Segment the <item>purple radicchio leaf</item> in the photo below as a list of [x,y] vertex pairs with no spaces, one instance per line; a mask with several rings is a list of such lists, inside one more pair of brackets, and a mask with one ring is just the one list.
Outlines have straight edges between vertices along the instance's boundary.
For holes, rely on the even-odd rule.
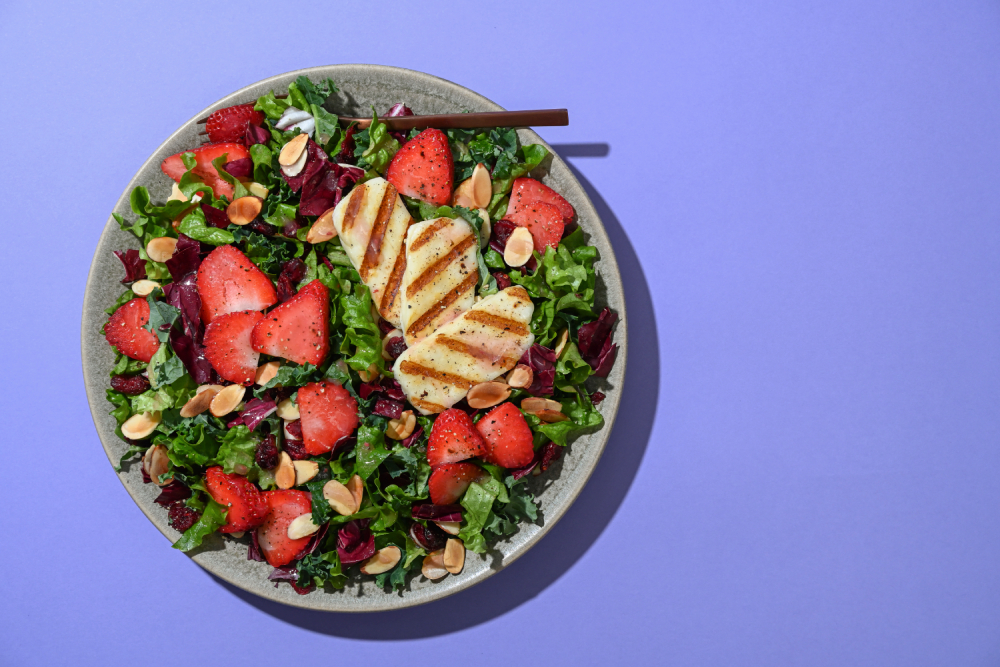
[[578,347],[581,356],[594,370],[597,377],[606,377],[610,370],[616,357],[617,345],[612,343],[613,327],[618,317],[616,313],[605,307],[601,312],[597,320],[581,326],[578,331]]
[[197,384],[214,384],[216,373],[206,358],[204,348],[201,344],[203,327],[200,315],[201,301],[197,288],[197,273],[192,271],[179,280],[167,285],[164,290],[168,303],[181,311],[180,319],[170,331],[170,343],[173,350],[180,359]]
[[296,560],[300,559],[306,555],[314,553],[329,530],[330,524],[325,522],[316,533],[311,538],[307,545],[297,557]]
[[223,168],[227,172],[235,178],[240,179],[248,179],[252,178],[253,168],[253,162],[251,158],[243,158],[231,161],[226,163]]
[[519,480],[529,474],[537,466],[540,461],[538,452],[536,451],[533,459],[527,466],[509,471],[514,480]]
[[[297,582],[298,578],[297,568],[290,565],[281,567],[277,567],[268,575],[268,580],[278,582],[284,581],[289,582]],[[277,587],[277,582],[274,586]]]
[[[399,117],[412,116],[414,115],[413,111],[402,103],[398,103],[391,107],[386,117]],[[402,144],[407,142],[406,133],[399,131],[390,131],[390,134]]]
[[311,179],[326,166],[328,159],[326,155],[318,145],[310,139],[307,144],[307,155],[306,162],[301,172],[296,177],[289,177],[282,172],[282,175],[293,192],[299,192],[305,183]]
[[178,281],[188,274],[195,271],[199,268],[201,260],[201,242],[179,233],[175,250],[171,258],[166,261],[166,265],[174,282]]
[[518,227],[515,223],[509,220],[503,219],[493,224],[489,243],[490,247],[499,253],[503,254],[507,241],[512,233]]
[[540,450],[540,459],[541,469],[543,472],[547,470],[551,464],[561,456],[562,451],[562,447],[554,442],[550,441]]
[[301,259],[295,258],[284,263],[280,274],[277,281],[277,294],[279,303],[286,301],[296,294],[296,285],[304,279],[307,267]]
[[229,226],[230,222],[228,216],[225,211],[203,203],[200,207],[205,217],[206,223],[208,226],[225,229]]
[[444,531],[434,524],[426,525],[415,521],[411,526],[409,533],[412,540],[427,551],[433,551],[445,547],[448,536]]
[[253,561],[264,562],[265,560],[260,549],[258,538],[256,530],[251,530],[251,543],[248,549],[247,559]]
[[130,249],[126,251],[114,251],[115,256],[120,260],[124,267],[126,273],[125,278],[120,282],[125,283],[146,278],[145,261],[141,259],[139,251],[134,249]]
[[321,167],[309,180],[305,181],[302,187],[299,214],[307,216],[318,216],[337,205],[341,199],[345,189],[353,185],[364,175],[364,171],[356,167],[346,167],[332,162],[323,162]]
[[251,432],[267,417],[276,411],[276,403],[270,400],[266,401],[259,398],[255,398],[248,401],[245,405],[244,410],[240,412],[238,417],[227,424],[228,428],[233,428],[239,425],[246,425]]
[[401,402],[406,400],[398,381],[380,377],[370,382],[361,384],[359,388],[359,394],[362,399],[366,400],[373,394],[384,394],[390,399]]
[[527,365],[533,370],[533,380],[531,385],[525,389],[530,395],[551,395],[554,390],[553,386],[555,375],[555,363],[557,358],[555,351],[538,344],[534,344],[527,350],[519,361],[519,363]]
[[383,416],[392,419],[398,419],[401,417],[403,410],[403,404],[394,400],[379,399],[376,403],[373,410],[373,414]]
[[154,502],[165,507],[176,501],[191,498],[191,489],[176,479],[169,484],[161,488],[161,492]]
[[247,147],[248,147],[258,144],[266,144],[272,139],[270,132],[262,127],[252,124],[248,124],[245,136],[245,142]]
[[358,127],[356,123],[352,123],[345,131],[340,153],[335,157],[339,163],[348,163],[350,164],[355,162],[354,154],[355,148],[354,134],[358,131]]
[[422,426],[418,426],[416,430],[409,436],[402,441],[401,440],[401,445],[405,448],[409,448],[423,436],[424,432]]
[[463,507],[457,504],[449,505],[437,505],[426,503],[412,506],[411,511],[412,518],[431,520],[437,522],[461,522]]
[[363,561],[371,557],[375,552],[374,536],[368,527],[369,519],[357,519],[348,523],[338,531],[337,542],[337,550],[342,564],[347,565]]

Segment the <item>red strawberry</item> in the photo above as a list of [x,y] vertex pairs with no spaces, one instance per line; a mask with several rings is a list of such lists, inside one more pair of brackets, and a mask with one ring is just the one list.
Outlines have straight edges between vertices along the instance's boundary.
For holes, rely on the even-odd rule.
[[257,324],[252,333],[252,349],[271,355],[284,358],[300,364],[310,363],[319,366],[329,350],[329,294],[327,288],[318,280],[313,280],[292,297],[271,311]]
[[263,555],[269,564],[274,567],[282,567],[294,561],[310,541],[311,536],[295,539],[288,538],[288,526],[297,517],[311,512],[311,495],[307,492],[295,490],[273,490],[262,493],[268,511],[263,523],[257,530],[258,544]]
[[431,500],[436,505],[448,505],[458,502],[472,482],[489,476],[483,469],[473,463],[453,463],[439,466],[434,469],[430,476],[428,483]]
[[428,128],[402,146],[392,159],[386,173],[386,178],[401,194],[420,199],[440,206],[447,205],[451,199],[454,177],[454,168],[453,159],[446,135],[442,131]]
[[148,362],[159,348],[159,341],[155,335],[142,327],[149,321],[150,309],[145,298],[134,298],[123,305],[113,313],[105,327],[105,336],[108,343],[116,347],[118,351],[133,359]]
[[250,310],[225,314],[217,317],[207,326],[204,336],[205,355],[207,359],[223,379],[247,386],[253,384],[260,354],[251,347],[251,330],[263,317],[262,313]]
[[551,204],[535,201],[518,210],[515,214],[507,213],[506,218],[519,226],[527,228],[531,233],[534,243],[535,250],[544,254],[545,246],[557,247],[562,237],[565,225],[564,220],[558,208]]
[[511,402],[506,402],[496,407],[480,419],[476,426],[485,441],[486,449],[483,457],[487,462],[510,469],[524,467],[531,463],[534,457],[532,432],[521,412]]
[[550,188],[535,179],[527,177],[516,178],[513,184],[506,216],[513,220],[513,216],[521,209],[534,202],[538,201],[556,206],[559,210],[566,224],[572,222],[575,216],[575,212],[572,206],[560,195]]
[[225,245],[215,249],[203,260],[198,270],[197,283],[198,291],[202,301],[201,308],[202,319],[207,323],[211,323],[215,318],[228,313],[251,310],[261,311],[277,302],[277,294],[269,278],[261,271],[241,252],[233,246]]
[[482,455],[485,451],[485,445],[471,418],[464,411],[454,408],[450,408],[438,415],[433,424],[427,448],[428,463],[433,467],[443,464],[457,462]]
[[269,512],[265,498],[254,484],[241,475],[225,473],[220,465],[206,469],[205,480],[207,491],[216,502],[228,508],[227,523],[218,530],[224,533],[241,532],[261,525]]
[[[234,191],[232,186],[220,177],[211,161],[225,154],[229,155],[223,164],[245,158],[249,158],[249,153],[245,147],[237,143],[222,143],[208,145],[188,151],[194,154],[196,161],[196,165],[193,170],[195,175],[199,176],[205,184],[211,187],[216,197],[225,196],[232,199]],[[169,177],[178,182],[187,170],[182,161],[183,152],[167,157],[161,165],[161,170]]]
[[329,452],[343,438],[350,435],[358,425],[358,404],[345,388],[333,381],[322,381],[315,383],[310,383],[299,389],[297,399],[299,409],[304,446],[308,453],[315,456]]
[[254,103],[249,103],[221,109],[211,114],[206,121],[206,128],[210,141],[214,143],[231,142],[238,142],[243,140],[248,124],[261,125],[265,118],[263,112],[253,110]]

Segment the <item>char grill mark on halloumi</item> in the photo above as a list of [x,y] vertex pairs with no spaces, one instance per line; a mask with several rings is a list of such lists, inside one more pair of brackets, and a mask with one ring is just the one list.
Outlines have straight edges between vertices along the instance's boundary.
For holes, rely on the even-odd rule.
[[471,308],[475,301],[475,288],[479,281],[477,259],[477,237],[469,223],[461,219],[439,218],[414,224],[410,227],[406,242],[406,264],[400,289],[401,313],[401,326],[407,345],[412,346],[444,324]]
[[337,206],[334,212],[334,222],[346,254],[368,288],[381,316],[396,327],[400,327],[400,287],[406,264],[404,248],[407,231],[413,222],[394,187],[383,178],[376,178],[356,186]]
[[475,384],[496,379],[513,368],[535,340],[529,327],[534,307],[526,290],[520,286],[513,286],[482,300],[457,318],[443,325],[435,332],[403,352],[394,365],[393,372],[409,402],[423,414],[438,413],[460,401]]

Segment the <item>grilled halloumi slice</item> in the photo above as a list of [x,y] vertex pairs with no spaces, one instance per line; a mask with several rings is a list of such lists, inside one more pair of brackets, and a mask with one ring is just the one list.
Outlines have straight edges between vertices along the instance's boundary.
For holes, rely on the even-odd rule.
[[473,306],[475,302],[475,289],[479,279],[477,259],[477,236],[470,224],[464,220],[443,217],[414,224],[409,228],[406,241],[406,265],[400,290],[401,308],[401,327],[407,346],[412,346]]
[[373,301],[382,317],[396,327],[400,327],[400,299],[399,290],[406,264],[406,255],[403,249],[407,231],[413,221],[394,186],[382,178],[374,178],[353,188],[350,193],[339,202],[334,211],[333,220],[345,251],[363,281],[369,288]]
[[461,400],[474,385],[493,380],[512,369],[535,341],[529,327],[534,307],[526,290],[520,286],[513,286],[484,298],[470,309],[402,353],[393,366],[394,375],[410,403],[423,414],[439,413]]

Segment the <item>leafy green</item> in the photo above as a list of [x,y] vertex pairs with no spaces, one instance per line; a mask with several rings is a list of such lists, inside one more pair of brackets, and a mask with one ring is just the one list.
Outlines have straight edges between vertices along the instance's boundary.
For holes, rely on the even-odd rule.
[[323,494],[323,488],[328,480],[317,477],[306,483],[306,487],[310,491],[312,498],[311,502],[313,522],[320,526],[328,522],[333,515],[333,510],[329,503]]
[[536,416],[528,414],[525,418],[532,430],[545,436],[550,440],[561,446],[565,446],[569,435],[586,430],[599,428],[604,422],[602,415],[592,404],[586,391],[574,391],[576,398],[559,398],[563,405],[562,412],[571,418],[567,421],[549,423],[541,422]]
[[242,183],[223,168],[228,161],[228,152],[211,161],[220,178],[230,184],[234,189],[233,200],[243,197],[248,196],[250,193]]
[[373,121],[367,130],[363,130],[354,135],[355,143],[355,154],[358,166],[366,170],[371,169],[383,175],[392,158],[400,147],[399,142],[389,133],[387,125],[379,121],[377,114],[373,111]]
[[226,230],[207,226],[204,214],[200,207],[196,207],[183,218],[178,231],[196,240],[212,245],[219,246],[233,243],[235,239],[232,233]]
[[186,552],[200,546],[205,537],[215,532],[226,523],[226,516],[228,509],[210,499],[202,511],[200,518],[190,528],[184,532],[178,541],[174,543],[173,548]]
[[481,532],[487,523],[494,500],[499,496],[501,484],[492,476],[486,483],[475,482],[471,484],[460,502],[465,511],[463,515],[463,523],[458,537],[464,542],[467,549],[476,553],[485,553],[485,539]]
[[365,481],[389,455],[389,451],[385,449],[384,432],[384,423],[380,429],[378,425],[362,424],[357,430],[357,443],[355,448],[356,458],[355,472]]
[[240,424],[228,430],[222,438],[215,459],[215,463],[221,465],[226,473],[237,472],[254,479],[257,475],[247,474],[258,468],[255,462],[255,455],[260,438],[257,434],[250,432],[247,426]]
[[291,102],[286,98],[282,99],[275,96],[273,91],[269,91],[267,94],[259,98],[255,104],[254,109],[263,112],[269,119],[274,120],[279,119],[287,108],[291,106]]
[[346,583],[346,577],[342,572],[342,568],[336,549],[323,553],[314,552],[303,557],[298,563],[297,567],[299,576],[298,585],[304,587],[310,585],[322,586],[329,585],[336,589],[342,589]]
[[270,237],[243,227],[232,225],[230,227],[235,241],[254,264],[264,272],[272,275],[279,274],[284,263],[296,256],[296,243],[277,235]]
[[345,328],[344,343],[355,346],[354,354],[344,360],[349,366],[358,371],[366,370],[373,365],[383,371],[386,367],[381,352],[381,333],[372,316],[372,301],[368,287],[362,284],[356,284],[352,293],[345,293],[339,298],[343,324]]

